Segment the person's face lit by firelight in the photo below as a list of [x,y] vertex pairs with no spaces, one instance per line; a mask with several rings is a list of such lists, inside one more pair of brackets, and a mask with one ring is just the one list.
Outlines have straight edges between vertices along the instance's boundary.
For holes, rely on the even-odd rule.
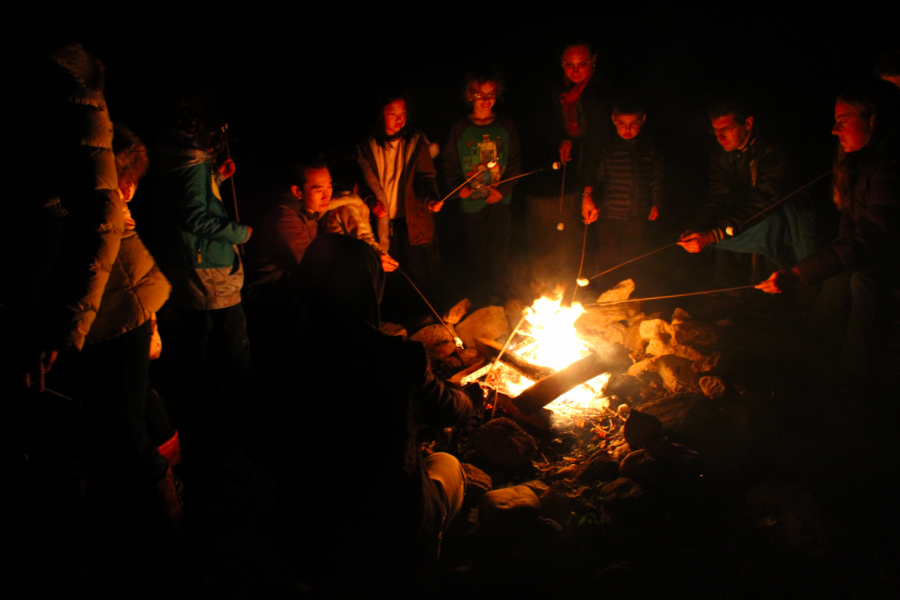
[[384,108],[384,117],[386,136],[392,136],[398,133],[406,125],[407,117],[407,111],[405,102],[402,98],[387,104]]
[[496,85],[492,81],[487,81],[483,83],[473,83],[470,88],[468,96],[473,105],[474,112],[479,115],[489,115],[496,101]]
[[561,57],[563,70],[568,80],[575,84],[581,83],[592,74],[596,57],[596,54],[592,56],[589,49],[584,45],[566,48]]
[[711,129],[718,142],[727,153],[735,150],[744,148],[750,136],[753,125],[753,116],[749,117],[743,122],[737,122],[732,114],[712,119]]
[[301,189],[297,186],[292,186],[291,190],[298,199],[302,200],[307,211],[321,214],[327,211],[332,194],[332,181],[329,170],[325,167],[320,169],[306,169],[304,173],[306,177],[306,181]]
[[638,135],[646,119],[646,115],[640,114],[614,114],[612,120],[620,137],[624,139],[632,139]]
[[845,153],[855,152],[863,148],[869,140],[875,117],[865,118],[856,107],[839,100],[835,107],[835,124],[832,133],[837,136]]

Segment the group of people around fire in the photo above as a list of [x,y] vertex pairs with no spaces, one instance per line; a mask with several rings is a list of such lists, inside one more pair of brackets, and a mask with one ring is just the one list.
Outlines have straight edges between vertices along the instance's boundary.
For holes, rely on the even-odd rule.
[[[442,149],[408,124],[412,105],[404,89],[389,89],[380,98],[373,134],[335,162],[317,156],[296,162],[271,210],[252,226],[229,216],[220,191],[235,172],[222,119],[209,90],[190,90],[168,107],[168,124],[154,153],[126,127],[113,123],[103,95],[104,67],[99,60],[75,42],[48,46],[20,66],[28,118],[18,126],[41,128],[18,136],[48,160],[19,163],[9,202],[17,226],[7,238],[7,257],[16,256],[3,288],[4,388],[61,394],[84,401],[84,440],[96,482],[177,523],[181,517],[180,444],[163,397],[184,408],[227,397],[237,412],[261,380],[260,364],[285,370],[292,361],[320,381],[342,382],[342,395],[359,399],[340,460],[352,474],[309,465],[291,475],[285,494],[302,504],[309,481],[366,490],[367,514],[328,534],[360,562],[379,543],[405,564],[432,561],[439,553],[441,535],[461,507],[466,477],[454,456],[438,453],[423,459],[416,441],[420,426],[446,427],[482,408],[478,385],[461,389],[435,378],[422,344],[380,333],[382,302],[393,318],[422,326],[431,316],[425,297],[440,310],[445,294],[435,216],[450,204],[437,182],[458,201],[468,282],[489,287],[494,299],[508,286],[513,191],[522,173],[522,144],[514,121],[495,109],[507,87],[500,73],[476,73],[467,77],[462,94],[469,111],[453,125]],[[900,63],[896,53],[887,55],[876,79],[844,92],[836,101],[834,134],[839,138],[831,177],[841,225],[834,243],[816,247],[816,219],[797,202],[778,203],[795,189],[786,152],[762,136],[753,114],[739,101],[718,102],[708,112],[710,130],[719,144],[712,156],[707,200],[677,244],[690,253],[715,251],[715,288],[749,282],[747,256],[764,255],[774,269],[757,287],[771,294],[825,282],[812,317],[841,344],[840,367],[853,376],[870,376],[886,343],[883,317],[890,309],[900,273],[900,152],[896,100]],[[529,214],[549,241],[572,213],[598,230],[598,245],[586,251],[593,267],[609,268],[642,253],[646,227],[664,213],[665,161],[644,125],[652,118],[639,98],[604,90],[596,74],[597,52],[587,43],[575,43],[563,48],[556,116],[561,194],[530,198]],[[330,401],[274,408],[271,418],[300,429],[281,440],[285,456],[301,456],[312,441],[303,421],[336,409]],[[152,241],[145,246],[128,205],[152,164]],[[329,499],[329,514],[351,514],[359,501],[350,493]],[[150,380],[150,361],[157,357],[165,385]],[[297,524],[311,540],[318,535],[313,523]],[[347,348],[365,358],[348,367]]]

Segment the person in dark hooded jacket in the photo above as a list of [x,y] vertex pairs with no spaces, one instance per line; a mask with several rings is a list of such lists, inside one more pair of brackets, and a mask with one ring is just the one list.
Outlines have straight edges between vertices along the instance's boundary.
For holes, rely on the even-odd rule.
[[[340,435],[327,443],[328,461],[306,461],[297,472],[289,505],[301,520],[317,515],[301,539],[317,549],[324,573],[337,566],[343,573],[349,564],[360,580],[379,589],[398,590],[413,582],[436,557],[443,531],[461,507],[465,478],[458,460],[442,452],[424,458],[416,441],[422,426],[446,427],[470,416],[481,404],[481,392],[477,385],[464,391],[439,381],[432,372],[423,344],[400,337],[392,337],[379,331],[379,304],[384,277],[379,254],[364,242],[334,233],[319,236],[309,247],[299,270],[311,322],[300,338],[297,364],[303,371],[303,396],[283,422],[297,426],[288,456],[307,457],[322,452],[321,430],[339,424]],[[317,492],[312,494],[304,488],[314,482]],[[323,532],[319,526],[322,520],[330,524]]]

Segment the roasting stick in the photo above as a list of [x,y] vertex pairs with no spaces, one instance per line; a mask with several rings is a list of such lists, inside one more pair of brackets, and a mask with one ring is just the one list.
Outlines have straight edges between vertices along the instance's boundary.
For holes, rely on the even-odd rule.
[[613,267],[595,275],[589,278],[579,278],[577,282],[580,287],[587,286],[590,281],[630,263],[641,259],[679,244],[676,242],[657,249],[635,258],[631,259]]
[[451,197],[464,186],[470,182],[473,179],[485,171],[485,170],[492,169],[497,163],[496,161],[492,160],[457,187],[441,200],[442,203]]
[[[528,316],[534,312],[531,308],[527,308],[523,311],[522,316],[517,324],[506,340],[497,356],[493,361],[489,369],[484,378],[486,382],[497,363],[498,363],[523,324]],[[495,388],[494,393],[494,400],[492,403],[492,415],[491,417],[493,420],[496,409],[496,397],[498,392]]]
[[671,295],[645,298],[639,298],[601,302],[589,304],[584,306],[602,306],[625,303],[643,301],[666,299],[719,293],[749,289],[756,289],[755,285],[746,285],[737,287],[721,289]]
[[501,184],[524,177],[530,175],[545,171],[550,169],[557,170],[560,168],[560,162],[554,162],[550,167],[546,167],[542,168],[502,180],[495,183],[492,183],[484,187],[495,187]]
[[395,270],[401,274],[402,274],[434,314],[440,323],[448,332],[453,339],[456,346],[461,349],[465,347],[461,339],[455,335],[455,334],[443,320],[431,304],[424,295],[405,272],[399,267]]
[[[234,174],[230,178],[233,200],[235,216],[235,221],[240,223],[238,205],[236,197],[236,190],[234,178]],[[222,131],[224,135],[226,153],[226,157],[230,160],[231,159],[230,152],[230,147],[227,133],[228,125],[226,122],[222,127]],[[239,244],[238,246],[240,254],[244,255],[244,249],[243,244]]]
[[[746,227],[749,223],[773,209],[779,206],[790,198],[814,184],[829,175],[832,171],[827,171],[784,197],[743,221],[742,227]],[[671,247],[679,244],[677,242],[657,249],[633,259],[627,261],[595,275],[587,279],[583,278],[578,278],[578,285],[583,287],[588,285],[589,281],[594,279],[630,263],[646,257]],[[728,228],[729,236],[733,232],[733,228]]]
[[559,215],[560,221],[557,226],[558,231],[564,231],[563,211],[564,203],[565,177],[566,179],[566,162],[563,162],[563,166],[562,183],[560,199],[559,206]]
[[583,243],[582,247],[580,264],[579,268],[577,281],[579,285],[576,285],[574,288],[572,300],[573,305],[575,301],[577,296],[578,289],[582,280],[583,282],[582,274],[585,256],[587,236],[589,223],[586,222],[584,229]]

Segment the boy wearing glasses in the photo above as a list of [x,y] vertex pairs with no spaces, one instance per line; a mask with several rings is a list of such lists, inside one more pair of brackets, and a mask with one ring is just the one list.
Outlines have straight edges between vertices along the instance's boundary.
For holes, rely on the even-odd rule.
[[612,122],[618,134],[603,148],[599,161],[596,185],[592,188],[600,200],[599,204],[595,203],[592,192],[585,192],[582,199],[582,215],[586,224],[598,221],[599,255],[598,270],[613,266],[638,255],[642,246],[646,223],[657,219],[662,196],[663,174],[662,156],[646,133],[639,135],[646,121],[646,110],[632,99],[620,99],[613,105]]
[[521,173],[520,145],[517,130],[512,120],[493,111],[494,103],[503,96],[504,80],[499,74],[472,74],[467,77],[464,98],[472,111],[453,125],[443,153],[443,165],[446,182],[450,190],[455,188],[477,173],[481,172],[458,191],[466,244],[467,268],[471,283],[486,285],[485,292],[505,290],[504,282],[508,267],[508,256],[510,229],[510,204],[515,181],[500,183]]

